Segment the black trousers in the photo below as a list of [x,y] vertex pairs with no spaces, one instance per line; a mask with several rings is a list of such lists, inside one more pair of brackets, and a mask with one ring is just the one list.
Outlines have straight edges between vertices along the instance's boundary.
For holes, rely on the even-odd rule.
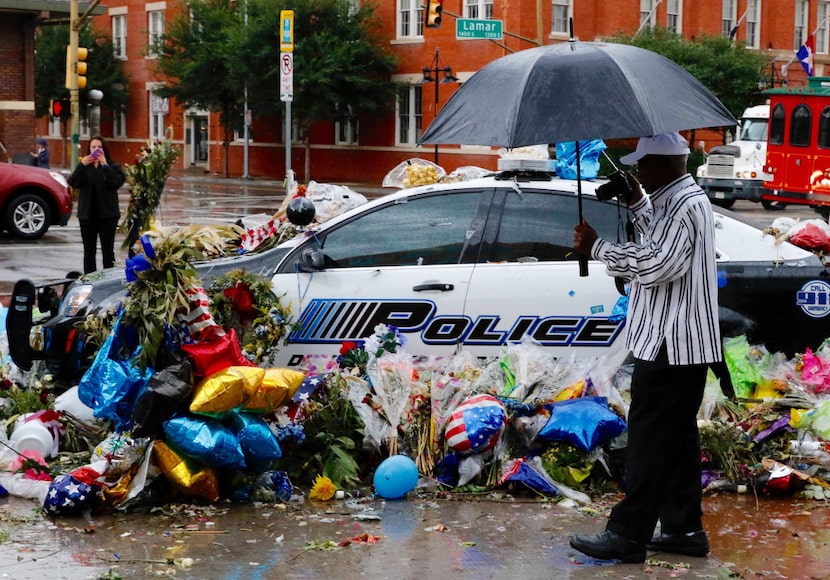
[[624,486],[625,497],[612,509],[607,529],[637,542],[647,542],[651,537],[659,518],[662,533],[678,534],[702,530],[700,445],[697,424],[697,413],[702,400],[706,379],[707,365],[669,366],[665,346],[661,350],[656,361],[635,360],[631,384],[631,401],[628,420],[628,443],[626,452]]
[[105,218],[101,219],[87,219],[79,220],[83,247],[84,273],[96,271],[96,254],[98,239],[100,238],[102,256],[104,268],[114,267],[115,263],[114,247],[118,218]]

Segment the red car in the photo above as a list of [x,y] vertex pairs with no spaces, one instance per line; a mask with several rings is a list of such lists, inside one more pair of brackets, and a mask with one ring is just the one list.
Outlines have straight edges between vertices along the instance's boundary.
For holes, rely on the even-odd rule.
[[72,194],[65,177],[58,172],[30,166],[5,163],[0,163],[0,231],[5,230],[15,237],[31,240],[42,237],[51,225],[63,226],[67,224],[72,212]]

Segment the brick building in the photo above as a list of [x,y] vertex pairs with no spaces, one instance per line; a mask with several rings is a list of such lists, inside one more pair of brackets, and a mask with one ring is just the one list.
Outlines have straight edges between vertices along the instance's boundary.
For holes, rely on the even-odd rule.
[[[34,41],[36,26],[48,19],[69,16],[69,0],[0,0],[0,85],[0,161],[6,161],[17,155],[24,154],[32,150],[38,124],[35,113],[34,56]],[[81,6],[87,7],[87,3],[82,1]]]
[[[385,0],[376,4],[390,48],[400,56],[400,65],[393,79],[408,85],[398,97],[395,112],[380,118],[360,118],[354,126],[322,123],[314,127],[310,136],[311,158],[310,175],[304,175],[304,147],[299,143],[292,145],[291,165],[300,180],[379,183],[387,171],[403,160],[414,157],[433,159],[433,147],[417,147],[417,138],[456,89],[458,83],[424,82],[423,68],[448,67],[461,83],[485,64],[508,53],[569,39],[569,18],[573,18],[576,39],[597,40],[622,32],[633,33],[643,26],[656,25],[673,28],[689,39],[702,34],[733,34],[769,57],[768,84],[805,84],[805,75],[794,54],[810,33],[816,33],[816,74],[823,74],[825,63],[830,62],[828,31],[830,0],[511,0],[444,0],[444,19],[441,28],[423,28],[423,0]],[[151,36],[161,34],[180,5],[177,0],[107,0],[105,12],[95,19],[96,28],[111,32],[130,81],[130,103],[127,112],[115,116],[105,111],[102,129],[116,157],[128,163],[148,139],[161,137],[166,126],[173,126],[175,140],[185,148],[179,169],[218,173],[224,165],[218,117],[205,111],[182,110],[176,103],[153,97],[152,55],[147,54]],[[282,179],[285,174],[285,150],[280,119],[254,119],[248,147],[248,176]],[[439,163],[448,170],[467,165],[496,168],[497,151],[493,148],[444,146],[438,149]],[[504,34],[502,40],[457,39],[457,18],[502,20]],[[240,137],[230,147],[230,176],[243,176],[245,141]],[[51,123],[50,134],[59,136],[59,125]],[[3,62],[21,62],[13,57]]]

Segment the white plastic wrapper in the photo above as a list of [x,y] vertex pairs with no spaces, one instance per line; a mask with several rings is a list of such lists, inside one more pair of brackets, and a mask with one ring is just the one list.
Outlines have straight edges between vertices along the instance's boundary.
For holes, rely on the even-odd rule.
[[399,164],[390,171],[384,178],[382,182],[382,187],[390,187],[405,188],[436,183],[443,179],[446,175],[446,171],[438,165],[425,159],[417,158],[413,158]]
[[510,149],[503,148],[499,150],[499,156],[504,159],[531,159],[546,160],[550,158],[550,155],[548,145],[544,144],[527,146]]
[[319,224],[346,211],[364,204],[368,201],[364,195],[351,189],[347,186],[321,183],[310,181],[307,186],[305,196],[315,204],[315,219]]

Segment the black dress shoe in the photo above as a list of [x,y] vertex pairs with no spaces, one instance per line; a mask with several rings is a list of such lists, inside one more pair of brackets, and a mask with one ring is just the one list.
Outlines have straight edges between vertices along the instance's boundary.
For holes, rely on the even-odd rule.
[[705,531],[701,530],[686,534],[656,534],[647,544],[647,549],[653,551],[674,553],[679,554],[697,557],[704,557],[709,551],[709,544]]
[[645,561],[646,551],[644,544],[633,541],[611,531],[607,530],[599,534],[593,535],[576,535],[571,537],[570,542],[571,547],[593,558],[608,560],[619,560],[626,563],[640,563]]

